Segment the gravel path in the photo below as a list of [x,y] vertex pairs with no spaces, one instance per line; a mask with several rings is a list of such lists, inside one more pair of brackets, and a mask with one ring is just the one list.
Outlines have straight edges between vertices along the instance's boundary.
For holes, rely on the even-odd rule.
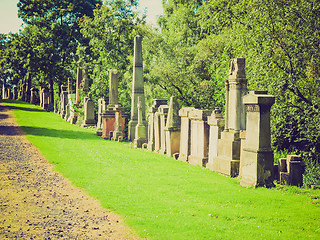
[[19,129],[13,116],[8,108],[0,104],[0,222],[0,239],[138,239],[133,231],[124,226],[120,217],[111,212],[107,211],[101,207],[98,201],[88,196],[81,190],[72,186],[70,182],[62,177],[59,173],[52,171],[52,167],[32,144],[28,142]]

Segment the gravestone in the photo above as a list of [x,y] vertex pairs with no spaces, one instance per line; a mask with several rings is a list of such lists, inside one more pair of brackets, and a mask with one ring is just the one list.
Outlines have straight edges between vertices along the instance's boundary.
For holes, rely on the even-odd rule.
[[217,157],[218,147],[218,141],[221,137],[221,133],[224,129],[225,123],[225,121],[223,117],[219,108],[215,108],[215,109],[210,116],[208,116],[207,122],[210,127],[209,140],[209,145],[208,162],[206,166],[207,169],[213,170],[213,162],[215,157]]
[[65,119],[65,117],[67,113],[68,96],[68,94],[67,87],[63,85],[61,85],[61,97],[60,101],[61,111],[60,115],[62,119]]
[[[120,117],[122,118],[117,120],[121,122],[121,126],[122,136],[123,138],[125,135],[124,131],[125,127],[126,116],[124,110],[120,104],[118,102],[118,71],[114,69],[113,69],[109,71],[109,103],[106,110],[102,110],[102,115],[101,113],[103,127],[102,128],[102,138],[106,139],[110,139],[113,137],[113,133],[115,130],[115,125],[120,123],[116,123],[116,114]],[[119,112],[121,113],[116,113]]]
[[36,93],[37,95],[37,89],[35,88],[31,88],[30,91],[31,95],[30,96],[30,103],[32,104],[36,104],[37,102],[37,98]]
[[173,154],[179,153],[180,147],[180,135],[181,119],[179,115],[179,104],[177,101],[176,97],[172,96],[170,99],[170,101],[166,125],[165,130],[164,128],[166,139],[166,152],[167,156],[173,156]]
[[[167,99],[154,99],[153,105],[149,108],[148,117],[149,121],[148,122],[148,139],[147,150],[150,151],[154,151],[155,149],[155,114],[157,111],[160,105],[166,105],[167,103]],[[159,130],[159,125],[157,125],[157,126]],[[159,136],[159,132],[158,130],[158,135],[156,136]],[[161,147],[158,147],[158,151],[159,149]]]
[[245,187],[252,186],[273,186],[274,175],[273,168],[274,164],[273,151],[271,147],[270,112],[271,107],[275,101],[275,97],[271,95],[268,95],[266,91],[251,91],[248,95],[244,96],[243,100],[246,107],[247,121],[246,138],[241,155],[240,168],[240,178],[241,176],[240,184]]
[[10,88],[7,88],[7,95],[6,93],[7,99],[12,99],[12,93]]
[[160,121],[160,115],[159,108],[158,110],[154,115],[154,150],[155,152],[159,152],[160,151],[161,143],[161,137],[160,124],[161,126]]
[[305,163],[301,157],[302,156],[294,155],[288,155],[287,158],[281,159],[279,159],[280,184],[285,184],[293,186],[299,186],[299,187],[303,186],[303,174],[305,170]]
[[165,154],[166,152],[166,138],[165,127],[166,125],[169,108],[169,106],[167,105],[160,105],[158,109],[160,116],[160,148],[158,152],[161,154]]
[[18,99],[18,93],[17,88],[15,85],[13,88],[13,99],[16,100]]
[[112,136],[112,140],[116,141],[120,141],[119,142],[123,140],[123,134],[121,126],[122,124],[122,111],[116,111],[115,114],[115,119],[114,130]]
[[95,126],[95,116],[94,103],[91,98],[91,93],[89,93],[87,97],[84,98],[84,119],[82,124],[81,127],[90,127]]
[[137,107],[138,111],[138,124],[136,125],[135,134],[135,138],[133,142],[134,146],[134,148],[141,148],[143,144],[147,142],[147,134],[145,125],[143,123],[142,108],[142,104],[140,100],[140,97],[138,97]]
[[43,108],[47,111],[49,110],[50,98],[50,93],[48,89],[49,88],[44,87],[46,88],[43,88]]
[[224,175],[234,177],[239,174],[240,156],[241,143],[240,136],[240,131],[245,129],[245,109],[242,98],[246,93],[247,89],[247,81],[245,73],[245,58],[235,58],[230,61],[229,70],[229,76],[225,83],[226,89],[226,107],[225,126],[224,130],[221,134],[221,139],[218,140],[218,150],[217,157],[214,157],[213,162],[213,170]]
[[195,165],[203,166],[205,167],[208,162],[208,157],[209,135],[209,126],[207,122],[207,118],[212,114],[212,110],[206,110],[194,109],[189,112],[189,117],[191,121],[191,131],[190,154],[188,158],[188,163]]
[[179,115],[181,118],[181,124],[180,143],[180,149],[179,156],[178,160],[186,162],[188,161],[188,158],[190,154],[190,149],[191,139],[190,134],[191,136],[191,131],[190,127],[191,127],[189,116],[189,113],[195,109],[196,108],[190,107],[184,107],[179,110]]
[[[146,128],[147,124],[145,114],[145,100],[144,91],[143,68],[142,45],[142,36],[135,36],[134,41],[134,49],[133,72],[132,90],[131,107],[131,119],[128,125],[128,140],[133,141],[135,138],[135,133],[136,127],[138,123],[138,108],[137,110],[138,102],[138,97],[140,100],[142,115],[142,123]],[[138,126],[142,127],[141,125]]]

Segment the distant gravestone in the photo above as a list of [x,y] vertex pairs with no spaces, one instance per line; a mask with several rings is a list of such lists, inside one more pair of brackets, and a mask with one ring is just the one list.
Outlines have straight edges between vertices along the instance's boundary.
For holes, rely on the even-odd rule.
[[196,108],[190,107],[184,107],[179,110],[179,115],[181,118],[181,124],[180,143],[180,149],[179,156],[178,160],[186,162],[188,161],[188,158],[190,154],[191,134],[191,128],[190,130],[191,125],[189,117],[189,113]]
[[50,97],[50,93],[48,89],[49,88],[44,88],[43,91],[43,108],[47,111],[49,111]]
[[[154,151],[155,149],[155,114],[157,111],[160,105],[167,105],[167,99],[154,99],[153,105],[149,108],[148,115],[148,139],[147,150],[150,151]],[[159,136],[159,130],[158,128],[157,136]],[[159,126],[157,123],[157,127],[159,128]],[[159,149],[161,147],[158,147],[158,151]]]
[[81,127],[88,127],[95,126],[95,116],[94,103],[91,98],[91,94],[90,93],[87,95],[89,96],[84,98],[84,119],[82,124]]
[[36,104],[37,103],[37,99],[36,95],[37,93],[37,89],[35,88],[31,88],[30,91],[31,95],[30,96],[30,103],[32,104]]
[[281,159],[279,159],[280,184],[285,184],[293,186],[299,186],[299,187],[303,186],[303,174],[305,170],[305,163],[301,157],[302,156],[294,155],[288,155],[287,158]]
[[175,96],[170,97],[170,101],[167,119],[165,130],[166,140],[166,152],[167,156],[173,156],[173,154],[179,153],[180,145],[180,135],[181,119],[179,115],[179,104]]
[[211,115],[212,111],[210,110],[206,110],[194,109],[189,113],[189,117],[191,121],[191,135],[190,154],[188,158],[188,162],[191,164],[195,165],[204,166],[208,163],[208,157],[209,135],[209,126],[207,122],[207,118]]
[[102,113],[106,110],[107,106],[107,102],[108,102],[105,98],[101,98],[99,99],[98,100],[98,115],[97,128],[96,133],[98,136],[102,136],[103,126],[103,124]]
[[17,88],[15,85],[13,88],[13,98],[14,100],[18,99],[18,93]]
[[209,143],[208,164],[207,162],[206,168],[213,170],[213,162],[215,157],[217,157],[218,153],[218,141],[221,137],[221,133],[224,129],[225,123],[225,121],[223,117],[219,108],[215,108],[215,109],[209,117],[208,115],[208,125],[210,126]]
[[161,126],[160,121],[160,114],[159,109],[154,115],[154,150],[155,152],[159,152],[160,151],[161,143],[161,135],[160,124]]
[[166,135],[165,130],[167,119],[169,108],[169,106],[167,105],[161,105],[158,110],[160,115],[160,148],[159,153],[161,154],[165,154],[166,152]]

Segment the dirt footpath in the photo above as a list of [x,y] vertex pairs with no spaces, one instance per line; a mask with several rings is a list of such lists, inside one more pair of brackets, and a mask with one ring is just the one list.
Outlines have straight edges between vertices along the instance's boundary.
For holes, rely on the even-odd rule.
[[70,182],[62,177],[59,173],[52,171],[53,166],[46,161],[36,148],[31,145],[25,138],[17,126],[16,122],[8,108],[0,104],[0,239],[138,239],[133,231],[123,225],[120,217],[102,208],[97,200],[93,199],[88,196],[81,190],[72,186]]

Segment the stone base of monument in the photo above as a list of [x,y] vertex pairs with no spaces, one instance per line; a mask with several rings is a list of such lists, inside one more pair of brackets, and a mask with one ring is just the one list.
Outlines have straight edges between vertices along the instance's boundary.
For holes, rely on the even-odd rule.
[[273,169],[274,169],[273,164],[273,151],[270,149],[263,150],[263,149],[257,150],[259,151],[244,148],[242,153],[241,160],[241,177],[240,184],[245,187],[253,186],[255,187],[260,186],[273,187],[274,174]]
[[188,163],[194,165],[202,166],[205,167],[208,162],[208,158],[206,156],[206,158],[195,156],[190,155],[188,158]]
[[84,120],[84,121],[81,125],[82,128],[95,127],[96,125],[95,121],[93,120]]
[[239,172],[240,160],[240,148],[241,144],[239,136],[239,132],[230,130],[231,131],[225,131],[221,133],[221,139],[218,140],[218,156],[213,159],[213,164],[212,169],[210,167],[212,166],[206,166],[210,168],[209,169],[227,176],[235,177],[238,176]]
[[142,148],[142,145],[146,143],[147,143],[147,139],[145,138],[137,138],[139,139],[134,139],[133,143],[133,147],[136,148]]
[[102,132],[102,128],[96,130],[96,135],[98,136],[102,136],[103,130]]

